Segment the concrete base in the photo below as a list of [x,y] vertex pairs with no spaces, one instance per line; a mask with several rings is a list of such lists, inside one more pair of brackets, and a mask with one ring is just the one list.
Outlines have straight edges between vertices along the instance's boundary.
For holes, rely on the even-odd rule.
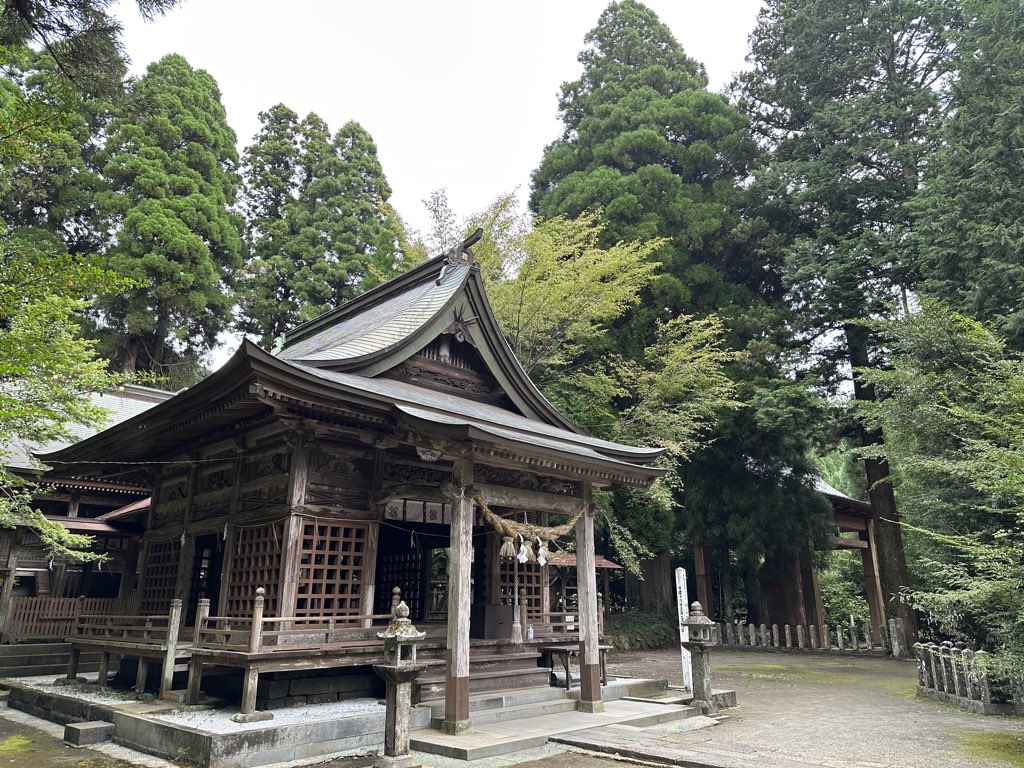
[[605,706],[603,701],[585,701],[581,700],[577,702],[577,711],[588,713],[600,713],[605,711]]
[[470,730],[471,720],[457,721],[442,720],[440,730],[447,735],[456,735],[465,733]]
[[72,723],[65,725],[63,740],[67,745],[75,747],[81,747],[108,741],[112,738],[114,727],[111,723],[104,721],[87,721],[89,722]]
[[933,689],[917,686],[917,697],[948,703],[966,711],[982,715],[1024,715],[1024,703],[1018,704],[984,702]]

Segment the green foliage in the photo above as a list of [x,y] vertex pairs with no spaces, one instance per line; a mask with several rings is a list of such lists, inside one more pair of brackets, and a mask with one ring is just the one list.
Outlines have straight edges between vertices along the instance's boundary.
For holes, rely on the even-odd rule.
[[572,220],[557,216],[532,227],[514,210],[514,197],[502,197],[478,219],[488,237],[474,250],[488,288],[488,296],[508,341],[527,372],[546,373],[561,370],[594,345],[607,333],[609,325],[639,301],[639,293],[650,281],[658,264],[650,258],[663,241],[621,242],[603,249],[599,244],[604,228],[600,215],[588,213]]
[[[107,13],[111,0],[44,0],[36,2],[5,0],[0,5],[0,47],[32,47],[46,51],[63,77],[79,92],[115,94],[120,91],[126,70],[127,60],[120,38],[121,27],[118,21]],[[137,8],[145,19],[166,13],[181,0],[136,0]]]
[[733,262],[733,231],[739,221],[739,206],[744,194],[739,182],[747,173],[755,151],[745,118],[721,96],[709,93],[702,67],[687,56],[665,26],[643,4],[628,0],[611,4],[585,39],[586,47],[578,57],[585,70],[579,80],[563,84],[560,106],[564,135],[548,147],[534,176],[530,207],[544,218],[564,215],[573,219],[586,211],[602,210],[606,226],[600,243],[606,247],[619,241],[667,239],[657,254],[662,269],[616,333],[617,347],[636,359],[653,339],[656,325],[681,313],[714,311],[728,303],[727,271],[746,268]]
[[953,37],[958,52],[954,62],[957,77],[950,90],[948,114],[926,163],[923,187],[914,205],[914,244],[918,251],[920,291],[976,318],[994,323],[1018,350],[1024,347],[1024,316],[1020,286],[1024,283],[1024,266],[1020,258],[1024,237],[1020,222],[1024,219],[1024,46],[1024,12],[1019,3],[1008,0],[974,0],[962,6],[968,21]]
[[922,584],[912,597],[934,628],[945,635],[981,643],[1004,652],[1008,659],[1024,660],[1024,466],[1024,359],[988,328],[937,303],[925,302],[919,312],[882,326],[892,343],[891,369],[864,373],[885,397],[861,409],[868,426],[884,426],[888,440],[879,451],[899,468],[897,479],[917,541]]
[[831,626],[838,624],[847,624],[852,614],[860,627],[868,623],[870,618],[864,587],[863,570],[859,555],[849,550],[836,550],[829,553],[826,567],[819,571],[819,586],[826,616],[826,623]]
[[261,334],[266,345],[298,323],[318,315],[408,268],[401,245],[405,240],[404,227],[397,213],[385,203],[390,194],[371,136],[356,122],[346,123],[332,138],[328,126],[314,113],[303,119],[280,103],[260,115],[262,127],[253,144],[244,151],[242,204],[251,256],[245,266],[241,302],[243,330]]
[[[108,374],[105,362],[96,359],[94,343],[81,337],[80,315],[90,305],[86,297],[98,291],[124,290],[125,282],[87,259],[66,254],[56,238],[38,231],[24,230],[14,232],[0,231],[0,274],[5,275],[0,285],[0,445],[31,446],[67,436],[72,424],[91,424],[104,421],[106,413],[88,400],[88,393],[117,387],[125,377]],[[71,534],[59,524],[49,522],[31,506],[32,486],[0,468],[0,525],[28,524],[35,529],[52,553],[79,559],[90,557],[80,550],[92,539]]]
[[240,220],[229,211],[235,200],[237,156],[234,133],[227,124],[218,86],[208,73],[193,69],[183,57],[171,54],[150,66],[128,95],[123,112],[112,121],[101,159],[111,190],[100,195],[101,209],[116,229],[115,244],[105,253],[107,266],[137,285],[126,295],[105,296],[100,302],[101,320],[98,326],[105,353],[121,371],[150,371],[169,378],[171,387],[189,383],[220,331],[227,329],[234,301],[231,288],[235,271],[241,264]]

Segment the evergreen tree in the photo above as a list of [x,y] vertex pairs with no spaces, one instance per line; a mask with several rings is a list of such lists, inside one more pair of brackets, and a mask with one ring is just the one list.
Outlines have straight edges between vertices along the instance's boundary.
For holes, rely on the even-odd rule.
[[263,125],[253,144],[245,150],[243,202],[252,257],[246,266],[246,291],[242,298],[243,329],[261,334],[266,345],[293,326],[351,298],[402,268],[398,243],[405,231],[396,213],[385,204],[391,193],[376,155],[376,148],[369,134],[355,122],[346,123],[332,138],[327,124],[314,113],[300,121],[295,113],[282,104],[259,115]]
[[[652,11],[634,0],[611,3],[584,41],[581,79],[563,85],[559,106],[564,126],[563,136],[547,148],[533,179],[532,206],[543,218],[600,209],[606,226],[601,244],[606,247],[620,240],[665,238],[655,256],[662,264],[642,300],[614,330],[609,344],[591,350],[596,358],[609,348],[638,363],[657,342],[659,328],[681,316],[719,316],[728,328],[728,346],[738,354],[727,368],[745,408],[724,416],[709,445],[677,468],[684,487],[675,500],[683,507],[679,518],[622,493],[615,503],[623,521],[640,535],[657,534],[645,543],[663,556],[669,548],[688,549],[691,536],[702,536],[721,549],[726,563],[730,548],[740,550],[747,571],[756,577],[766,556],[795,556],[811,538],[822,544],[826,511],[809,490],[812,468],[807,461],[808,443],[821,424],[812,417],[822,409],[801,383],[786,379],[787,359],[779,344],[787,340],[788,323],[780,305],[782,286],[773,240],[775,227],[745,185],[757,152],[746,117],[722,96],[708,92],[704,68],[688,56]],[[645,580],[652,585],[667,577],[664,573]]]
[[1013,0],[976,0],[963,6],[969,20],[956,37],[956,78],[936,149],[927,158],[923,188],[914,206],[915,243],[919,250],[920,291],[974,317],[995,323],[1017,349],[1024,349],[1024,174],[1024,10]]
[[[913,285],[913,271],[904,251],[907,237],[906,202],[917,192],[922,158],[930,130],[940,112],[939,84],[949,71],[947,31],[957,18],[957,3],[886,0],[857,4],[813,0],[797,3],[769,1],[750,40],[753,69],[742,76],[736,89],[757,133],[771,154],[757,176],[765,195],[793,223],[785,253],[786,284],[801,338],[818,357],[824,384],[835,384],[852,366],[854,398],[870,401],[877,397],[873,385],[856,373],[879,363],[877,343],[864,321],[887,314],[895,301]],[[875,516],[881,580],[888,614],[899,613],[913,631],[914,614],[897,596],[910,584],[897,510],[885,460],[870,458],[864,462]],[[877,444],[883,438],[878,430],[865,430],[859,435],[862,445]]]
[[138,285],[126,296],[103,297],[98,328],[106,355],[120,371],[149,371],[169,377],[171,387],[190,383],[219,332],[228,327],[233,301],[231,288],[235,271],[241,264],[240,221],[229,211],[235,200],[237,156],[234,133],[227,124],[217,84],[207,72],[193,69],[182,56],[170,55],[151,65],[129,93],[123,113],[114,120],[101,159],[112,190],[100,196],[101,207],[116,230],[115,242],[105,255],[108,267]]

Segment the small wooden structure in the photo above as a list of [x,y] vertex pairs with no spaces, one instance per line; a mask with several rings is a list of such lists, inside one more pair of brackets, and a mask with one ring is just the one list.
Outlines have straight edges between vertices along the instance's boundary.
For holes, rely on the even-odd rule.
[[582,709],[600,710],[599,643],[592,488],[647,487],[662,471],[648,466],[662,451],[618,444],[585,435],[547,402],[520,367],[492,315],[468,242],[290,332],[271,354],[247,342],[224,367],[199,384],[134,419],[43,459],[55,467],[86,477],[148,483],[154,491],[146,522],[137,598],[138,614],[165,614],[174,598],[184,601],[182,625],[193,628],[191,697],[197,697],[205,668],[234,668],[245,675],[244,711],[253,709],[258,677],[278,671],[380,663],[380,644],[369,625],[385,623],[397,587],[418,627],[427,631],[423,659],[444,666],[445,729],[455,734],[468,728],[473,655],[510,640],[492,636],[501,607],[517,605],[516,584],[525,592],[519,609],[538,626],[551,618],[546,564],[501,556],[512,543],[493,526],[545,532],[550,525],[576,529],[579,609],[571,639],[581,644]]

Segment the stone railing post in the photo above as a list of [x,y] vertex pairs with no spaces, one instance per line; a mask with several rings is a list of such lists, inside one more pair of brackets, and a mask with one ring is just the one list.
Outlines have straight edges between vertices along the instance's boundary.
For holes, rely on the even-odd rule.
[[842,624],[836,625],[837,641],[838,649],[841,651],[845,649],[844,638],[844,634]]
[[964,669],[964,679],[967,699],[971,700],[980,700],[979,690],[977,684],[976,673],[975,652],[969,648],[962,649],[962,657]]
[[762,623],[760,626],[760,643],[762,647],[769,647],[769,642],[768,629],[766,624]]
[[962,650],[955,646],[950,648],[951,663],[953,674],[953,679],[955,694],[959,697],[967,697],[966,677],[963,663]]
[[776,648],[780,648],[780,639],[779,628],[777,624],[773,624],[771,629],[772,635],[772,645]]
[[990,654],[983,650],[975,652],[974,657],[978,667],[977,679],[979,687],[980,699],[983,703],[988,704],[992,703],[992,698],[990,681],[987,666]]
[[813,650],[817,650],[819,646],[818,641],[818,633],[816,625],[813,624],[809,626],[809,632],[810,648]]
[[831,640],[830,633],[826,624],[823,623],[821,626],[821,647],[826,650],[831,650]]
[[925,648],[923,644],[919,642],[914,644],[913,649],[914,656],[917,662],[918,672],[918,685],[925,689],[929,688],[929,677],[927,669],[927,663],[925,655]]
[[803,650],[805,646],[805,629],[803,625],[799,625],[796,627],[797,643],[799,650]]
[[750,646],[755,647],[757,646],[756,630],[756,626],[753,624],[748,624],[749,644]]
[[784,627],[785,645],[786,648],[792,648],[792,634],[790,625],[786,624]]
[[938,654],[939,646],[934,643],[926,645],[927,658],[931,674],[931,688],[935,690],[943,690],[943,683],[941,661]]
[[851,649],[856,651],[859,647],[858,637],[857,632],[856,625],[851,624],[848,631],[851,644]]

